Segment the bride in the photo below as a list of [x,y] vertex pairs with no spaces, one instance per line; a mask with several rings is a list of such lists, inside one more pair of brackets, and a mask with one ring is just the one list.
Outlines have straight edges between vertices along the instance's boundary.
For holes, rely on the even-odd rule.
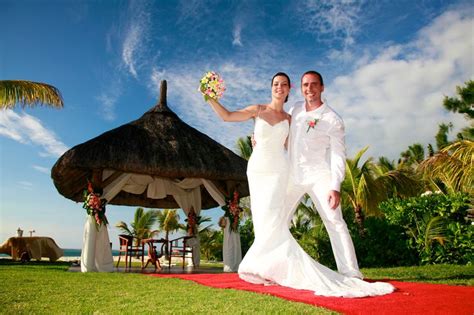
[[225,121],[238,122],[253,118],[255,120],[254,137],[257,143],[249,160],[247,171],[251,200],[251,207],[255,236],[254,242],[241,263],[238,272],[240,278],[250,283],[270,285],[276,284],[297,289],[311,290],[317,295],[343,297],[359,297],[381,295],[393,292],[394,288],[391,284],[379,282],[369,283],[359,279],[344,276],[316,262],[301,248],[288,229],[287,214],[283,213],[289,167],[286,150],[286,143],[289,132],[291,117],[283,108],[290,91],[290,79],[287,74],[279,72],[271,80],[271,100],[270,104],[252,105],[240,110],[230,112],[215,99],[209,98],[208,102],[216,113]]

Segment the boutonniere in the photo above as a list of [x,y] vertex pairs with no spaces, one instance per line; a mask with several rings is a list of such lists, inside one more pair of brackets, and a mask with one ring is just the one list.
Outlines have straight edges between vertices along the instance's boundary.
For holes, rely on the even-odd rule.
[[307,127],[308,125],[307,132],[308,133],[310,129],[314,129],[319,120],[320,119],[315,119],[313,120],[307,121]]

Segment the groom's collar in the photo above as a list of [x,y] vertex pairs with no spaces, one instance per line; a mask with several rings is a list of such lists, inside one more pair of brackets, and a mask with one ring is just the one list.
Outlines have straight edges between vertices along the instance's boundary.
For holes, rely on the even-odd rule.
[[327,107],[327,101],[326,99],[322,99],[323,103],[319,107],[315,109],[310,111],[306,111],[306,103],[304,100],[302,103],[302,107],[304,111],[308,113],[319,114],[323,113]]

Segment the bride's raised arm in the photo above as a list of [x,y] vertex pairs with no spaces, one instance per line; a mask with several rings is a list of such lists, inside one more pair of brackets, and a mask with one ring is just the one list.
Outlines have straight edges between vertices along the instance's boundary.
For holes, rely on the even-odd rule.
[[211,106],[216,113],[220,117],[225,121],[230,122],[235,122],[244,121],[255,117],[258,109],[258,105],[251,105],[245,108],[235,111],[229,111],[221,104],[215,99],[209,98],[207,101]]

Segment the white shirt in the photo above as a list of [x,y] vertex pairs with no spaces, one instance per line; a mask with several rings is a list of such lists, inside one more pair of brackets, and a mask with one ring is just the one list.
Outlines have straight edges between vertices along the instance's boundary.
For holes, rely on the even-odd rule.
[[[342,118],[332,109],[325,102],[315,110],[307,112],[305,108],[305,102],[300,101],[294,104],[288,111],[292,116],[289,141],[290,172],[296,184],[307,184],[316,182],[319,172],[329,171],[331,174],[331,181],[329,190],[333,190],[340,191],[340,187],[345,175],[345,162],[346,155],[345,151],[344,130],[344,124]],[[310,122],[316,121],[314,127],[310,127]]]

